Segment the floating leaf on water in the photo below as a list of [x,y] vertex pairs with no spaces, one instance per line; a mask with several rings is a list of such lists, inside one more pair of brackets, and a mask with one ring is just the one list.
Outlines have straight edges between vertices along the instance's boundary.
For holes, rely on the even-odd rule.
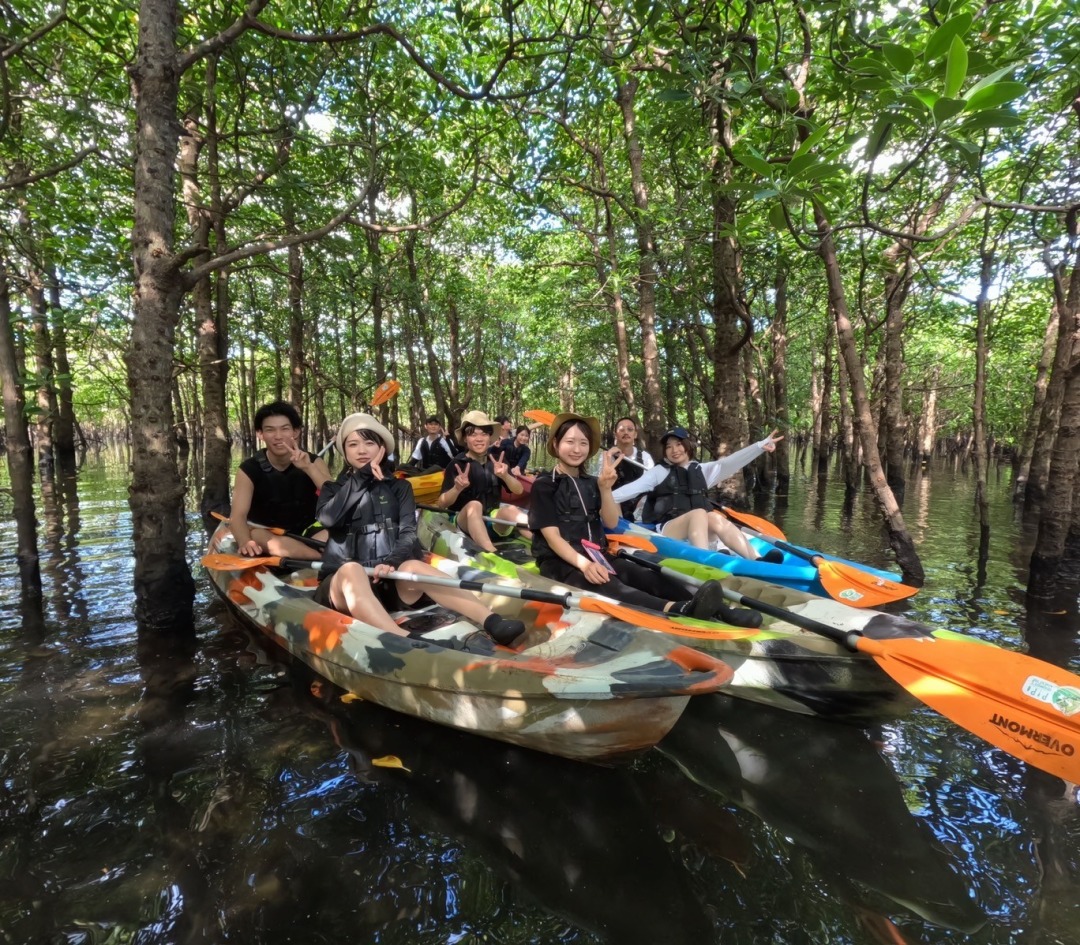
[[1064,610],[1049,611],[1044,613],[1048,615],[1064,615],[1068,612]]
[[372,764],[379,767],[396,768],[409,772],[411,770],[404,766],[400,758],[394,755],[388,755],[372,759]]
[[362,697],[354,693],[348,692],[340,696],[340,701],[344,703],[350,703],[356,701],[363,701]]
[[1010,611],[998,609],[993,612],[997,615],[1008,615]]

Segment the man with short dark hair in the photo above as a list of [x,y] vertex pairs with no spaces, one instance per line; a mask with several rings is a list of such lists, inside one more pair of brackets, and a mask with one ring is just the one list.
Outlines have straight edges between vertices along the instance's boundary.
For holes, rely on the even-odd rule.
[[459,451],[457,444],[445,434],[441,423],[438,417],[431,415],[424,420],[425,436],[419,439],[409,461],[423,470],[432,467],[445,468]]
[[512,420],[508,416],[500,415],[495,418],[495,423],[498,427],[494,432],[491,447],[496,453],[504,453],[512,447],[514,436],[514,426]]
[[[315,509],[318,490],[331,476],[324,460],[298,447],[302,419],[290,403],[278,401],[262,406],[256,413],[253,424],[265,447],[242,463],[236,474],[233,487],[230,524],[241,555],[253,556],[265,554],[312,559],[318,558],[320,553],[297,539],[273,534],[267,528],[278,528],[300,535],[316,522]],[[324,530],[311,537],[326,537]]]

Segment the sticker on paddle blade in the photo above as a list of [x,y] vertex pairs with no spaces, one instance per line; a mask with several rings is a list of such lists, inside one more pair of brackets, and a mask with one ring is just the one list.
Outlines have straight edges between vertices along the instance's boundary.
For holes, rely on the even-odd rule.
[[839,593],[837,596],[842,599],[848,601],[859,601],[864,595],[853,588],[847,588]]
[[599,545],[588,540],[582,540],[582,546],[588,556],[596,563],[603,567],[608,572],[612,575],[616,573],[614,569],[603,554]]
[[1024,694],[1037,700],[1051,705],[1066,716],[1071,716],[1080,712],[1080,689],[1073,687],[1060,686],[1052,682],[1033,675],[1027,678],[1022,688]]

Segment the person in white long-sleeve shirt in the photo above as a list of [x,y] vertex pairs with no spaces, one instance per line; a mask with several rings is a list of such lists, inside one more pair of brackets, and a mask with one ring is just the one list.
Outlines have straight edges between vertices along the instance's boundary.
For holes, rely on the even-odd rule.
[[733,475],[764,452],[772,452],[782,436],[775,430],[762,441],[715,461],[700,463],[694,460],[689,434],[684,428],[676,427],[662,435],[663,460],[633,481],[613,491],[615,503],[630,502],[642,495],[646,496],[640,520],[653,525],[665,536],[687,541],[699,548],[708,548],[716,538],[732,552],[747,558],[782,559],[780,552],[773,549],[763,557],[750,545],[741,530],[718,512],[711,509],[707,493],[715,485]]

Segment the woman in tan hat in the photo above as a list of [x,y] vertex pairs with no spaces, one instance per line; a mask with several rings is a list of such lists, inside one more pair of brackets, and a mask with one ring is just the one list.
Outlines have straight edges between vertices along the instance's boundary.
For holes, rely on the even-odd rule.
[[[315,593],[315,600],[388,632],[405,635],[388,611],[414,607],[424,594],[416,585],[381,579],[395,570],[441,577],[441,573],[419,559],[423,552],[417,540],[414,493],[407,481],[392,477],[393,463],[386,459],[396,447],[391,433],[369,414],[357,413],[344,418],[337,433],[336,445],[346,464],[336,481],[324,483],[317,503],[317,516],[330,532],[323,558],[324,576]],[[463,590],[427,585],[426,596],[483,627],[499,643],[510,644],[525,631],[524,623],[494,614],[474,595]],[[364,568],[374,568],[374,576],[370,580]]]
[[718,581],[707,581],[693,596],[684,586],[629,559],[609,555],[604,527],[613,528],[618,524],[620,510],[613,497],[612,488],[617,479],[616,468],[621,460],[616,447],[601,456],[599,477],[586,474],[584,466],[600,445],[600,428],[597,419],[568,412],[557,415],[549,426],[548,452],[558,460],[552,473],[541,473],[533,484],[528,522],[533,532],[533,552],[541,574],[566,585],[597,591],[639,607],[705,619],[720,618],[745,625],[760,623],[760,616],[750,611],[735,611],[725,606],[722,587]]
[[[494,552],[495,548],[488,531],[489,525],[498,534],[507,534],[517,522],[520,512],[517,508],[502,507],[501,490],[503,486],[516,495],[524,491],[521,483],[510,471],[501,453],[492,458],[488,452],[491,441],[500,425],[476,409],[465,414],[456,433],[457,442],[464,445],[464,451],[455,456],[445,471],[441,493],[437,500],[439,507],[456,512],[456,526],[485,551]],[[488,516],[492,511],[496,512],[496,521],[505,525],[494,524]]]

